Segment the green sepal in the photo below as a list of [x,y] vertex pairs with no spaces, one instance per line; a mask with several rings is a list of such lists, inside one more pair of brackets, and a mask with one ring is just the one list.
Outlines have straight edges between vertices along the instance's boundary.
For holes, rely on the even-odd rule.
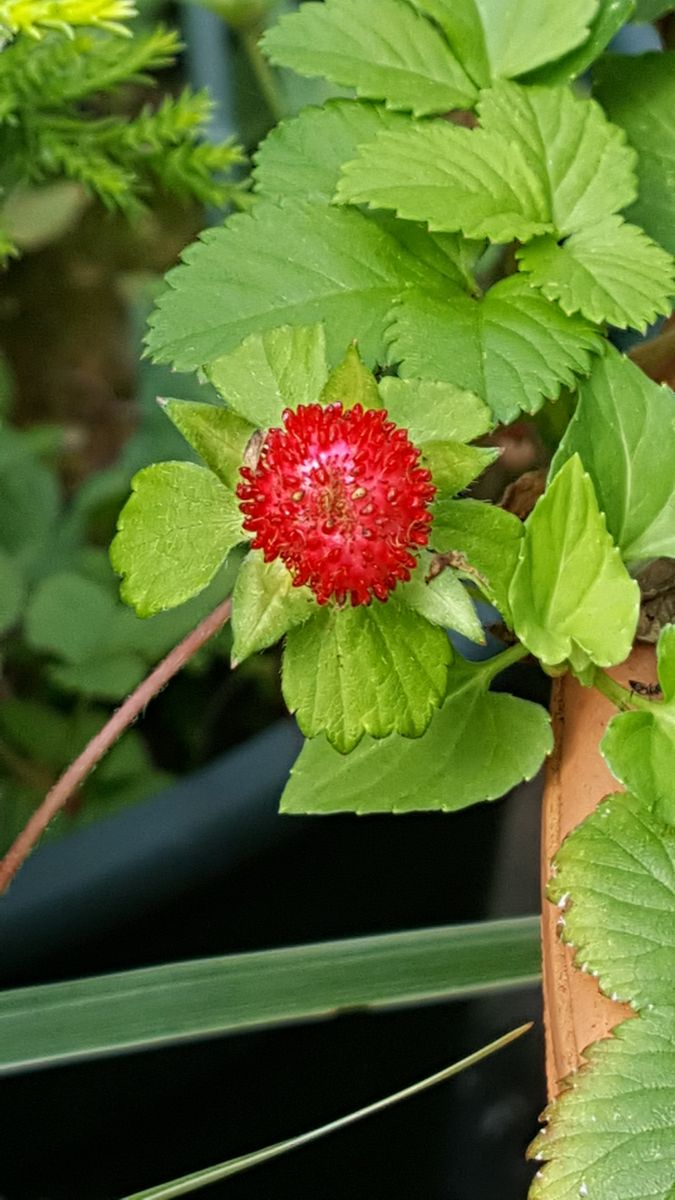
[[434,520],[430,539],[433,549],[444,554],[455,553],[466,558],[466,574],[497,608],[506,622],[511,624],[511,610],[509,600],[509,589],[518,559],[524,526],[513,514],[482,501],[463,499],[438,501],[433,504]]
[[381,408],[382,404],[376,380],[373,374],[362,362],[357,345],[353,344],[348,349],[342,362],[332,370],[320,396],[320,402],[326,405],[340,402],[345,410],[359,404],[365,409]]
[[366,733],[378,739],[396,731],[409,739],[420,737],[445,695],[448,666],[452,660],[452,649],[444,632],[394,598],[382,603],[341,608],[327,606],[306,623],[288,632],[282,670],[282,688],[288,708],[293,712],[304,735],[311,737],[323,733],[340,753],[350,753]]
[[553,746],[548,713],[541,706],[506,695],[487,691],[495,670],[494,663],[469,664],[457,659],[449,671],[448,695],[423,737],[413,740],[394,734],[380,741],[366,735],[348,757],[338,754],[322,736],[307,741],[293,769],[281,802],[281,812],[295,814],[406,812],[432,810],[455,811],[479,802],[496,799],[518,783],[533,776]]
[[380,394],[391,419],[397,424],[407,429],[411,440],[418,445],[425,442],[446,441],[468,442],[489,432],[495,423],[488,405],[474,393],[461,389],[452,383],[429,379],[413,379],[385,376],[379,383]]
[[255,431],[255,426],[231,410],[211,404],[171,399],[158,399],[162,409],[191,446],[195,449],[205,463],[227,487],[234,488],[238,482],[247,444]]
[[132,480],[132,493],[119,516],[117,533],[110,547],[112,567],[123,579],[120,589],[121,598],[143,617],[174,607],[200,592],[211,580],[231,549],[244,539],[241,524],[241,515],[235,496],[210,470],[188,462],[166,462],[143,468]]
[[499,456],[500,450],[493,448],[484,448],[466,445],[460,442],[448,441],[424,442],[420,447],[422,465],[431,471],[439,500],[443,495],[452,496],[466,488]]
[[324,327],[320,324],[296,327],[284,326],[248,336],[236,349],[208,364],[205,369],[207,377],[228,405],[256,428],[280,426],[283,410],[317,402],[328,375]]
[[422,551],[418,565],[409,581],[399,588],[397,594],[401,601],[424,617],[433,624],[456,631],[477,644],[485,644],[485,635],[470,596],[455,571],[448,567],[442,568],[435,573],[434,555],[428,551]]
[[546,665],[556,666],[568,659],[577,670],[590,662],[606,667],[624,661],[632,647],[639,611],[639,587],[629,576],[608,530],[604,514],[600,510],[590,477],[584,470],[577,453],[567,461],[537,503],[526,524],[518,563],[509,592],[515,631],[526,646]]
[[261,550],[251,550],[239,570],[233,593],[232,626],[234,638],[232,649],[232,667],[236,666],[252,654],[264,650],[279,641],[291,628],[309,619],[317,610],[316,600],[308,587],[294,588],[292,575],[279,558],[265,564]]

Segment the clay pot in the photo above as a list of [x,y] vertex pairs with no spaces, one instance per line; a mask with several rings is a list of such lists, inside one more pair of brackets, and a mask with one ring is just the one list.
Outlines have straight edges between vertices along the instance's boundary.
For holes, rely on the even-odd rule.
[[[566,1077],[581,1065],[585,1048],[591,1043],[609,1035],[614,1026],[635,1013],[629,1006],[612,1001],[602,995],[593,976],[582,972],[574,965],[574,952],[559,941],[561,911],[545,898],[545,890],[551,871],[551,862],[562,841],[597,805],[607,793],[622,790],[601,757],[598,746],[608,721],[616,712],[615,707],[594,689],[582,687],[570,674],[555,681],[551,708],[556,749],[548,765],[544,798],[542,840],[542,935],[547,1087],[550,1100],[558,1094]],[[636,647],[627,661],[609,673],[624,685],[635,679],[648,683],[656,682],[656,660],[653,646],[641,645]]]

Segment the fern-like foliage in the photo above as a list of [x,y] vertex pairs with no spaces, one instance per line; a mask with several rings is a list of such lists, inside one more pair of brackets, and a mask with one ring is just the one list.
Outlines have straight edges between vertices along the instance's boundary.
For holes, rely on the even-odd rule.
[[[171,64],[181,47],[176,34],[160,26],[150,32],[122,41],[111,28],[79,30],[68,37],[58,30],[47,31],[38,40],[18,35],[0,54],[0,188],[5,198],[16,186],[40,185],[61,177],[77,181],[109,207],[133,216],[141,212],[149,196],[159,187],[184,199],[195,199],[202,203],[221,204],[229,198],[233,187],[224,180],[224,173],[241,160],[241,151],[231,143],[211,144],[201,138],[211,110],[207,95],[186,89],[177,97],[167,96],[157,108],[148,104],[131,120],[99,114],[109,108],[117,90],[128,85],[153,85],[155,71]],[[96,3],[52,6],[89,16],[89,24],[105,25],[114,7],[128,11],[130,6]],[[29,33],[29,10],[50,9],[50,5],[0,5],[0,27],[13,14],[13,23]],[[11,237],[0,237],[0,257],[12,252]]]
[[128,35],[129,31],[122,22],[135,15],[136,10],[132,0],[5,0],[0,6],[0,29],[8,36],[24,33],[39,39],[45,30],[58,29],[70,35],[74,27],[83,26],[101,28],[117,34]]

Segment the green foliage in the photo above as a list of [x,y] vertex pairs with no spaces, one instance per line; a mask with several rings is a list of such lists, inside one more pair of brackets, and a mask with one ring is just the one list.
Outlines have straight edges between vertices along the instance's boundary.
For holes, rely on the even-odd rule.
[[15,624],[21,613],[25,592],[25,586],[23,574],[17,562],[5,551],[0,549],[0,634],[4,633]]
[[272,63],[292,68],[302,74],[325,76],[333,82],[355,88],[357,95],[372,100],[384,100],[390,108],[409,111],[418,116],[472,106],[476,92],[474,86],[437,28],[418,14],[403,0],[370,0],[366,8],[359,0],[326,0],[322,3],[304,3],[298,12],[287,16],[265,34],[262,44]]
[[675,495],[673,489],[673,464],[675,460],[675,398],[669,388],[653,383],[629,360],[609,348],[603,357],[596,359],[591,375],[580,387],[577,407],[553,461],[553,474],[574,454],[578,454],[593,483],[600,507],[606,516],[608,529],[626,561],[638,562],[661,556],[675,557]]
[[595,15],[590,24],[588,38],[573,50],[554,62],[548,63],[532,71],[528,71],[524,78],[524,82],[551,84],[567,83],[575,79],[589,68],[625,23],[633,14],[636,0],[600,0]]
[[447,567],[434,574],[434,557],[429,551],[421,552],[419,563],[410,580],[400,590],[400,599],[434,625],[453,630],[479,644],[485,644],[485,636],[472,601],[456,572]]
[[410,739],[393,734],[381,741],[365,736],[354,751],[345,757],[338,754],[323,737],[308,740],[292,771],[280,808],[285,813],[382,812],[406,812],[424,810],[454,811],[485,800],[495,799],[519,782],[534,775],[552,746],[548,714],[536,704],[488,691],[489,683],[500,667],[493,661],[472,665],[457,660],[449,672],[447,697],[422,738]]
[[560,245],[551,237],[537,239],[517,252],[519,264],[534,285],[540,288],[546,297],[559,303],[567,314],[579,312],[594,323],[608,322],[620,328],[632,327],[644,331],[660,314],[670,312],[672,294],[675,289],[675,278],[672,258],[635,226],[626,223],[616,216],[609,216],[569,238]]
[[[184,255],[184,264],[168,274],[169,289],[161,296],[151,322],[147,346],[156,359],[173,363],[180,370],[197,369],[237,346],[246,337],[288,323],[305,324],[325,319],[329,357],[334,363],[357,332],[363,360],[371,363],[385,356],[384,331],[391,304],[409,281],[428,277],[430,272],[391,236],[357,212],[339,210],[312,203],[276,205],[260,201],[250,214],[238,214],[223,227],[208,230]],[[285,229],[283,245],[278,242],[279,224]]]
[[121,593],[123,600],[134,608],[139,616],[146,617],[182,603],[198,593],[211,581],[231,549],[242,540],[241,517],[235,497],[212,472],[191,463],[170,462],[157,464],[143,469],[132,479],[132,494],[119,517],[118,532],[111,546],[111,561],[116,572],[122,576]]
[[593,353],[603,345],[595,329],[583,318],[566,316],[557,305],[548,301],[521,278],[512,277],[497,283],[478,301],[459,291],[442,299],[419,288],[410,288],[392,310],[389,333],[391,358],[401,363],[400,374],[443,380],[476,394],[489,405],[497,422],[510,423],[523,411],[536,412],[547,399],[555,399],[563,387],[574,387],[576,375],[589,373]]
[[488,236],[492,241],[526,240],[552,230],[562,237],[571,234],[628,205],[635,197],[634,156],[619,131],[607,121],[597,103],[574,98],[567,88],[525,87],[505,81],[481,94],[479,109],[481,128],[470,130],[438,122],[410,128],[406,133],[382,132],[371,145],[362,147],[357,158],[344,169],[337,195],[344,202],[394,209],[398,216],[428,222],[432,229],[458,230],[470,237]]
[[180,400],[162,399],[160,403],[165,413],[206,464],[227,487],[234,488],[239,480],[239,473],[247,444],[256,428],[235,412],[212,404]]
[[207,366],[206,374],[226,403],[255,427],[263,428],[280,425],[284,408],[317,402],[328,377],[324,328],[321,323],[311,326],[293,328],[289,326],[251,335],[235,350],[218,358]]
[[277,201],[291,197],[302,199],[321,196],[327,203],[335,193],[342,164],[354,157],[360,144],[371,141],[383,130],[404,130],[409,125],[406,118],[381,106],[339,99],[330,101],[322,108],[306,108],[298,116],[280,123],[267,137],[254,157],[254,189],[260,195]]
[[598,7],[597,0],[573,0],[563,8],[554,0],[520,0],[516,6],[501,5],[494,0],[413,0],[415,7],[433,17],[444,31],[452,48],[478,86],[487,86],[492,79],[513,78],[559,58],[584,43],[590,34],[589,25]]
[[474,500],[440,500],[435,503],[431,541],[436,552],[457,554],[466,559],[466,574],[499,610],[505,621],[511,624],[511,608],[509,598],[509,589],[518,560],[524,527],[515,516],[502,509]]
[[454,441],[469,442],[490,431],[493,421],[489,408],[479,397],[472,393],[461,390],[453,384],[429,379],[403,379],[386,375],[380,382],[379,389],[382,400],[392,420],[408,429],[411,439],[418,444],[440,441]]
[[637,154],[638,198],[626,214],[670,251],[675,254],[675,202],[672,183],[675,168],[675,52],[629,57],[610,55],[600,61],[594,72],[594,85],[596,93],[612,121],[624,129]]
[[587,1065],[569,1080],[566,1092],[546,1110],[547,1129],[532,1146],[532,1156],[546,1161],[531,1190],[532,1200],[577,1200],[579,1195],[611,1196],[619,1186],[621,1195],[634,1200],[668,1200],[672,1193],[675,1152],[675,1014],[671,984],[675,967],[675,904],[675,832],[665,827],[649,808],[629,794],[610,797],[569,836],[555,860],[556,873],[548,888],[552,901],[565,905],[563,940],[576,948],[577,962],[597,974],[603,992],[631,1003],[641,1014],[616,1028],[612,1038],[598,1042],[586,1053]]
[[43,36],[45,30],[57,28],[70,34],[75,26],[94,26],[127,36],[127,27],[121,23],[135,14],[134,0],[5,0],[0,6],[0,28],[9,36],[24,33],[38,39]]
[[601,750],[616,778],[622,783],[645,805],[654,807],[657,815],[670,825],[675,826],[675,625],[667,625],[662,630],[658,644],[658,675],[664,702],[651,704],[637,711],[620,713],[612,719],[601,743]]
[[[95,115],[101,96],[108,95],[112,102],[121,86],[132,83],[146,87],[155,82],[152,72],[173,62],[180,45],[175,35],[160,28],[128,40],[117,37],[108,20],[99,14],[119,6],[129,16],[131,6],[77,2],[70,5],[9,5],[20,24],[31,12],[36,23],[43,20],[37,8],[52,12],[45,22],[53,28],[39,41],[19,37],[0,53],[0,144],[3,162],[0,180],[3,195],[9,202],[27,186],[43,186],[56,178],[72,179],[110,208],[138,214],[158,187],[184,198],[220,205],[231,195],[231,186],[222,181],[222,173],[241,161],[240,151],[230,143],[215,145],[201,140],[212,107],[206,95],[186,90],[176,98],[167,96],[158,107],[146,106],[132,119]],[[66,38],[62,31],[69,17],[54,18],[53,11],[79,10],[84,14],[79,24],[96,24],[102,28]],[[13,252],[8,238],[4,253]]]
[[291,574],[279,559],[266,564],[260,551],[250,551],[238,573],[233,595],[232,625],[234,637],[232,649],[232,662],[234,667],[252,654],[274,645],[292,628],[305,622],[316,613],[317,605],[312,593],[307,587],[294,588]]
[[525,645],[545,664],[554,667],[568,660],[579,671],[590,661],[605,667],[624,661],[630,650],[636,629],[639,604],[639,587],[627,574],[619,552],[607,530],[604,514],[600,510],[590,477],[586,473],[576,453],[561,468],[527,520],[517,566],[509,590],[515,630]]
[[288,631],[282,670],[283,694],[290,711],[294,713],[302,732],[311,738],[323,732],[333,746],[343,754],[351,752],[365,734],[381,739],[394,731],[408,738],[419,738],[445,694],[448,665],[453,655],[446,634],[413,611],[392,599],[383,604],[375,602],[370,607],[324,608],[309,621]]
[[345,409],[359,404],[364,408],[381,408],[382,404],[376,380],[370,370],[363,364],[356,343],[348,348],[345,358],[332,371],[321,393],[320,401],[324,404],[341,403]]

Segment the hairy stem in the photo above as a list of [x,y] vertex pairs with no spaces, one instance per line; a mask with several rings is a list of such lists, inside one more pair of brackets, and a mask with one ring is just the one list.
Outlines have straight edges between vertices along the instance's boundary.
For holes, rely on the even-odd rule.
[[66,804],[91,771],[151,701],[197,652],[208,641],[222,628],[231,615],[231,601],[229,597],[195,627],[154,669],[113,715],[66,770],[49,791],[0,863],[0,893],[5,891],[51,821]]
[[636,710],[653,711],[655,702],[644,697],[620,684],[609,675],[604,669],[596,667],[593,679],[593,686],[622,711]]

